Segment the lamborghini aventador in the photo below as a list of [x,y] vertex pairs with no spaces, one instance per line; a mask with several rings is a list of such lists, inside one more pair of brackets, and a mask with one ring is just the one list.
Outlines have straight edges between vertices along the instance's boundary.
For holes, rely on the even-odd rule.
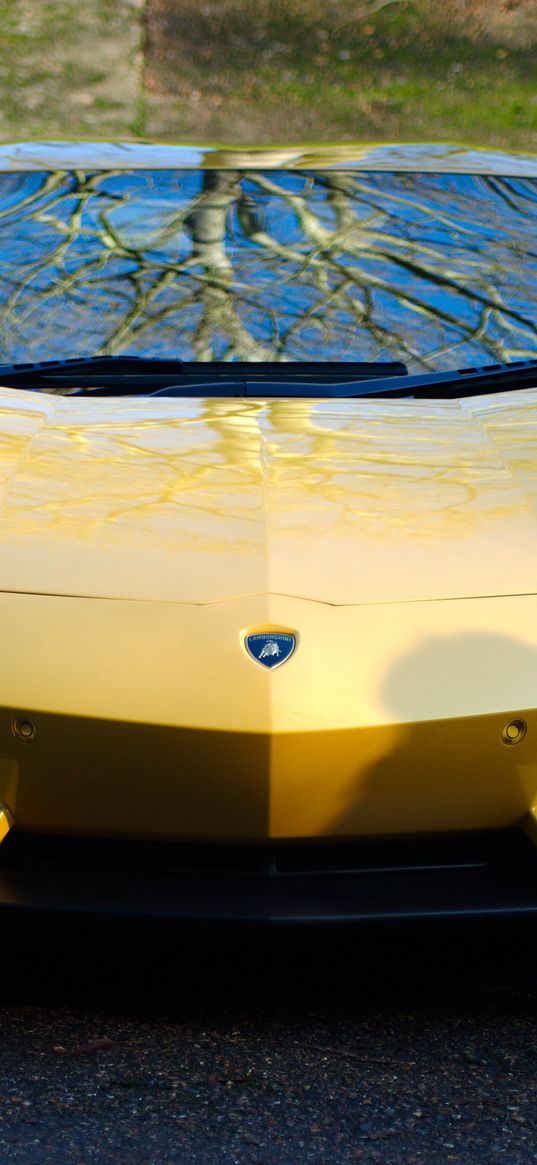
[[257,152],[169,148],[38,145],[0,149],[0,836],[0,905],[7,908],[289,922],[537,912],[537,772],[537,160],[428,146]]

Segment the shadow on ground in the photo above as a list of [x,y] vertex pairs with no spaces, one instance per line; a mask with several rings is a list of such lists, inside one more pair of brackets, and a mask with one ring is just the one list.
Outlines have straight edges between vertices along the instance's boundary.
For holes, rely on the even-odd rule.
[[431,924],[395,927],[285,929],[261,930],[255,928],[174,930],[158,924],[122,924],[118,927],[92,921],[89,925],[56,924],[29,929],[14,925],[4,930],[2,946],[9,953],[2,970],[3,985],[13,1004],[91,1006],[138,1015],[180,1015],[186,1011],[214,1019],[224,1011],[240,1013],[289,1009],[293,1011],[318,1008],[393,1009],[408,1005],[438,1006],[463,1004],[487,1008],[494,997],[536,997],[537,924],[503,921],[499,924]]
[[4,1004],[0,1011],[0,1077],[2,1081],[0,1156],[3,1165],[282,1165],[360,1162],[388,1165],[524,1165],[534,1162],[537,1088],[534,1040],[536,932],[510,927],[476,933],[474,928],[340,936],[330,932],[178,936],[136,927],[129,933],[92,926],[76,932],[72,927],[22,934],[3,928],[2,980]]

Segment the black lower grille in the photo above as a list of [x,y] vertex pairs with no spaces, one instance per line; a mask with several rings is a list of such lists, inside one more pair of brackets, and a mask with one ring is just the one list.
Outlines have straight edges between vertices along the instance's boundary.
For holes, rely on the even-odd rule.
[[24,864],[69,867],[84,867],[99,870],[110,868],[135,869],[159,869],[187,873],[227,874],[268,877],[387,872],[519,864],[537,861],[537,851],[519,828],[495,831],[481,831],[442,835],[413,836],[402,839],[377,839],[256,843],[176,843],[45,835],[13,831],[0,849],[0,867]]
[[0,849],[0,908],[13,911],[165,918],[178,922],[293,923],[351,923],[501,916],[537,916],[537,853],[522,831],[513,830],[388,840],[257,844],[176,844],[30,835],[13,830]]

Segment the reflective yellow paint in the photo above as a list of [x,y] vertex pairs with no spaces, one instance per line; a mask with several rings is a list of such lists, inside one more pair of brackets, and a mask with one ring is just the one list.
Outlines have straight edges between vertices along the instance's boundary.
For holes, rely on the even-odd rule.
[[175,400],[78,401],[0,389],[0,586],[6,590],[206,604],[245,594],[279,593],[335,604],[390,602],[537,591],[537,540],[535,442],[537,435],[537,390],[460,402]]
[[241,146],[230,144],[183,144],[136,142],[57,141],[18,142],[0,145],[0,171],[106,170],[121,171],[128,170],[249,169],[335,169],[398,172],[432,172],[534,176],[537,172],[537,156],[535,152],[493,150],[480,146],[435,142],[382,142],[308,143]]
[[[0,643],[0,798],[20,828],[162,838],[237,839],[339,837],[528,824],[537,803],[537,557],[534,449],[537,424],[537,390],[457,402],[143,401],[78,401],[0,390]],[[298,633],[298,649],[283,667],[267,671],[249,659],[241,640],[246,630],[279,626]],[[524,720],[528,731],[513,745],[502,734],[512,720]],[[36,725],[33,740],[16,737],[13,724],[23,719]]]
[[13,819],[8,809],[4,806],[0,806],[0,845],[9,832],[13,825]]
[[[10,806],[20,827],[181,838],[239,838],[339,836],[514,824],[537,802],[537,597],[338,607],[282,597],[259,596],[200,605],[5,595],[0,598],[0,634],[4,651],[0,680],[0,752],[3,764],[16,766],[19,784]],[[300,629],[300,646],[288,663],[270,673],[249,659],[239,640],[244,625],[276,624]],[[506,722],[523,717],[529,729],[519,745],[505,745],[501,735]],[[30,744],[12,735],[13,719],[30,716],[39,731]]]

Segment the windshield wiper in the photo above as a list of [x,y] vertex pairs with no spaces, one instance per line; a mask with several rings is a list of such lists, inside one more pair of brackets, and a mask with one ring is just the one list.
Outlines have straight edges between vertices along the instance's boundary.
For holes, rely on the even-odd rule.
[[356,386],[339,384],[337,397],[404,397],[412,399],[448,399],[537,387],[537,359],[532,359],[472,367],[437,373],[413,374],[402,377],[391,377],[365,381]]
[[227,362],[199,363],[131,356],[79,358],[28,364],[0,365],[0,385],[19,387],[38,391],[49,390],[77,396],[99,396],[143,395],[151,397],[243,397],[348,399],[366,397],[444,398],[449,399],[537,386],[537,358],[434,373],[410,374],[402,362],[345,362],[273,363]]
[[[346,379],[341,376],[331,381],[323,375],[318,365],[316,378],[305,376],[299,380],[296,373],[270,380],[260,377],[255,381],[249,372],[240,394],[240,383],[235,384],[236,394],[251,397],[354,399],[368,397],[397,397],[411,399],[448,399],[537,387],[537,359],[468,368],[445,372],[410,375],[400,373],[396,375]],[[155,391],[151,396],[162,397],[193,395],[181,385]],[[198,395],[214,395],[214,383],[197,386]],[[301,365],[285,365],[287,369],[301,368]],[[339,369],[347,369],[349,365],[341,364]]]
[[[35,390],[74,390],[77,395],[116,395],[130,394],[194,396],[237,396],[256,395],[251,389],[260,382],[277,381],[279,395],[288,382],[326,387],[344,381],[358,381],[407,375],[407,367],[401,362],[364,362],[288,363],[196,362],[125,355],[121,356],[99,356],[20,364],[0,365],[0,385]],[[312,395],[311,390],[296,395]]]

